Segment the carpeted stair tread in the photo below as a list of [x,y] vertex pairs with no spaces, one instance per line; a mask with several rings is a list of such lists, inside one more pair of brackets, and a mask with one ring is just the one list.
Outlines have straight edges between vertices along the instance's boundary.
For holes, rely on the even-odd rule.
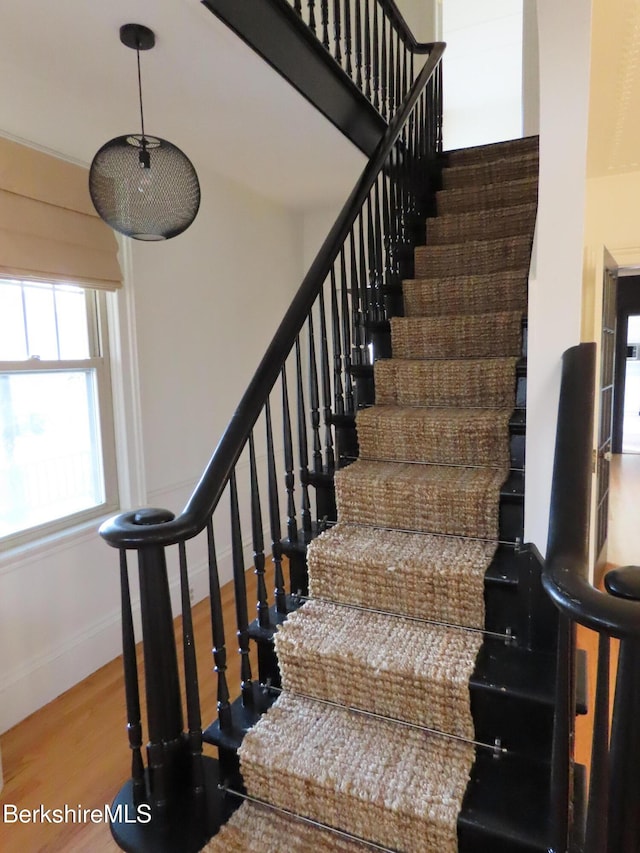
[[474,757],[473,747],[461,741],[428,735],[424,731],[377,719],[284,693],[246,736],[240,750],[241,768],[248,793],[259,795],[267,791],[273,804],[354,834],[403,853],[457,853],[457,821]]
[[438,214],[443,215],[459,212],[484,211],[519,204],[536,203],[538,194],[538,178],[536,176],[516,180],[485,185],[441,190],[436,193],[436,203]]
[[509,462],[509,423],[511,411],[506,409],[421,408],[378,405],[359,411],[356,422],[361,459],[371,459],[448,464],[496,466],[503,468]]
[[346,522],[379,526],[405,530],[494,539],[498,538],[498,512],[500,488],[507,476],[508,469],[459,467],[359,460],[335,474],[336,497],[339,519]]
[[537,206],[535,202],[488,210],[450,213],[427,219],[426,230],[426,245],[439,245],[451,243],[458,243],[465,240],[479,240],[494,239],[519,235],[531,235],[535,222]]
[[437,316],[463,314],[482,314],[492,311],[526,311],[527,302],[528,268],[482,275],[403,280],[404,316]]
[[484,626],[484,578],[497,550],[494,543],[450,537],[412,533],[339,523],[312,541],[308,550],[310,593],[313,597],[425,619],[433,619],[439,613],[438,620],[451,624],[480,628]]
[[436,278],[442,276],[453,276],[475,274],[486,274],[504,271],[521,269],[529,266],[532,238],[532,234],[489,240],[480,240],[431,246],[417,246],[414,251],[414,278]]
[[518,357],[505,358],[428,360],[424,359],[380,359],[375,362],[374,369],[376,396],[376,404],[392,404],[406,406],[429,406],[508,407],[513,405]]
[[208,843],[201,853],[286,853],[308,853],[312,850],[316,853],[371,853],[372,849],[369,845],[346,839],[331,831],[319,828],[261,805],[246,801],[231,817],[216,836]]
[[539,139],[537,135],[499,142],[448,151],[444,153],[444,158],[448,165],[459,166],[504,159],[513,156],[521,156],[527,154],[538,153],[539,147]]
[[528,177],[534,177],[538,176],[539,163],[538,152],[507,157],[493,161],[444,168],[442,172],[442,189],[448,189],[491,184],[511,181]]
[[521,351],[522,314],[518,311],[441,317],[391,317],[391,329],[392,349],[394,356],[402,359],[425,358],[472,358],[517,356]]
[[329,701],[470,739],[474,739],[474,726],[469,705],[469,683],[482,642],[482,634],[439,625],[428,624],[387,614],[367,612],[322,601],[309,601],[287,619],[277,632],[275,642],[284,689],[300,694]]

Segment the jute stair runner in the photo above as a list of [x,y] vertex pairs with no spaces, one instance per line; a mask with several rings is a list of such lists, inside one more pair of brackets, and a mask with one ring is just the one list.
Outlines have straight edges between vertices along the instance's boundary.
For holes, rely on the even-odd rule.
[[402,359],[423,358],[478,358],[494,356],[506,357],[517,355],[521,349],[521,312],[501,312],[486,314],[476,314],[468,316],[408,317],[391,318],[392,339],[394,356]]
[[415,250],[415,275],[419,278],[462,275],[471,271],[480,274],[492,273],[527,267],[530,259],[531,237],[526,234],[498,239],[473,241],[440,245],[430,245],[419,247]]
[[275,641],[283,678],[289,691],[329,701],[349,695],[350,706],[377,714],[418,724],[435,730],[473,739],[474,728],[469,707],[468,684],[482,640],[481,635],[455,628],[430,624],[381,613],[367,613],[365,633],[361,611],[325,602],[311,601],[289,619],[286,631],[280,631]]
[[359,412],[357,420],[360,459],[370,459],[418,462],[428,459],[434,463],[445,464],[454,458],[462,466],[495,466],[504,469],[508,463],[508,445],[510,409],[423,408],[377,405]]
[[427,243],[432,245],[442,243],[457,242],[461,240],[493,239],[521,234],[530,235],[536,215],[536,204],[529,203],[502,208],[469,212],[458,212],[441,215],[427,220],[426,233]]
[[482,275],[472,275],[434,279],[404,280],[403,288],[405,316],[430,316],[463,314],[467,315],[482,314],[495,311],[517,311],[521,314],[526,310],[526,284],[528,277],[528,269]]
[[392,404],[407,406],[434,406],[501,407],[513,405],[517,358],[508,358],[428,360],[395,358],[376,361],[374,367],[376,402],[383,405]]
[[458,187],[463,187],[473,184],[492,184],[537,176],[538,170],[538,153],[525,154],[483,163],[457,165],[443,170],[442,183],[443,190]]
[[[259,805],[245,803],[207,848],[211,853],[256,851],[274,853],[372,850],[371,844],[400,853],[457,853],[457,823],[475,754],[469,683],[482,642],[484,619],[484,577],[497,548],[500,490],[509,470],[509,422],[513,408],[536,198],[537,144],[533,139],[450,154],[443,195],[456,211],[427,223],[427,245],[415,250],[415,278],[404,283],[406,317],[391,319],[393,358],[375,362],[376,405],[357,414],[360,459],[335,474],[338,523],[309,545],[310,599],[279,628],[275,639],[284,692],[244,740],[240,751],[242,775],[249,795],[280,809],[346,832],[364,841],[347,839]],[[489,190],[479,208],[482,187]]]
[[529,198],[535,201],[537,196],[537,176],[535,177],[493,184],[441,190],[436,193],[438,214],[442,215],[458,212],[485,211],[493,208],[506,207],[519,204],[523,198]]
[[395,850],[431,851],[441,853],[457,850],[456,820],[474,754],[473,747],[466,743],[429,734],[424,731],[285,693],[246,737],[240,751],[243,776],[248,791],[263,791],[273,804],[339,828],[348,828],[351,833]]

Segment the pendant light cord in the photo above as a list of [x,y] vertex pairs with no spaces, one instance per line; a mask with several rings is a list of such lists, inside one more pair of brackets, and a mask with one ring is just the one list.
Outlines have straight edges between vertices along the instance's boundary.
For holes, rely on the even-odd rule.
[[140,50],[139,44],[136,47],[137,62],[138,82],[139,94],[140,114],[142,134],[142,139],[144,145],[145,142],[144,120],[143,109],[141,80]]

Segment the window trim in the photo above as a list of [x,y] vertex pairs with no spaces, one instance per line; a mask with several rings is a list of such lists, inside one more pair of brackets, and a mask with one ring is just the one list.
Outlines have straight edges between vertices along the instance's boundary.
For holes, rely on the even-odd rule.
[[[117,511],[119,507],[117,456],[108,322],[107,292],[83,288],[85,292],[89,342],[91,357],[86,359],[68,360],[50,360],[30,359],[19,361],[0,361],[0,373],[13,373],[45,371],[60,372],[77,369],[95,371],[97,404],[105,498],[104,503],[0,537],[0,548],[4,551],[31,544]],[[61,284],[52,280],[51,285]]]

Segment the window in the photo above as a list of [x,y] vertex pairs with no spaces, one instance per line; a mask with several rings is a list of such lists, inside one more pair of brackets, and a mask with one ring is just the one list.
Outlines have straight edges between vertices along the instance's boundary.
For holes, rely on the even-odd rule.
[[106,330],[106,293],[67,284],[0,278],[0,539],[13,545],[101,514],[117,506],[117,489],[107,334]]

